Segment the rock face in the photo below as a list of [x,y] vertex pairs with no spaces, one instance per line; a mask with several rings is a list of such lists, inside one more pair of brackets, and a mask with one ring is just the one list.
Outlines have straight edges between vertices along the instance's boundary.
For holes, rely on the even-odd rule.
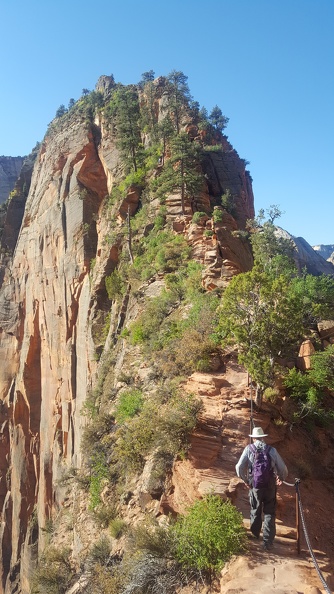
[[[101,114],[91,123],[79,114],[55,124],[44,139],[35,161],[30,181],[31,169],[26,171],[30,189],[27,198],[19,192],[8,213],[2,240],[10,249],[11,255],[2,260],[2,283],[0,295],[0,350],[2,365],[0,371],[0,505],[2,520],[0,529],[1,569],[0,592],[29,594],[29,582],[34,562],[43,550],[46,538],[46,525],[63,504],[64,494],[59,481],[66,469],[80,466],[82,456],[80,445],[82,430],[86,420],[81,411],[88,391],[94,382],[97,365],[96,355],[101,321],[110,311],[111,305],[103,279],[115,269],[119,255],[117,239],[107,242],[111,223],[122,219],[122,214],[114,210],[111,218],[105,216],[106,200],[121,169],[117,146]],[[253,262],[249,246],[234,231],[244,227],[245,220],[254,214],[251,182],[244,163],[228,143],[219,156],[211,157],[203,165],[210,178],[201,198],[209,206],[227,188],[233,188],[236,204],[236,217],[226,216],[212,231],[212,240],[203,239],[203,227],[193,242],[194,258],[207,265],[204,282],[208,288],[218,286],[234,273],[250,269]],[[191,215],[183,217],[173,211],[172,204],[167,202],[167,216],[190,240],[196,236],[191,226]],[[135,192],[127,200],[134,212],[141,195]],[[108,93],[114,81],[102,79],[99,86]],[[126,315],[126,297],[123,310],[117,322],[119,331]],[[122,366],[121,358],[116,364]]]
[[334,264],[334,244],[329,244],[331,245],[322,245],[312,246],[314,250],[318,253],[326,260]]
[[302,271],[305,267],[309,274],[317,275],[326,274],[334,275],[334,265],[330,262],[328,262],[313,248],[301,237],[297,238],[291,235],[286,231],[278,227],[278,233],[284,237],[291,239],[296,248],[296,253],[295,260],[299,271]]
[[22,167],[24,159],[24,157],[12,157],[0,156],[0,204],[6,201],[10,193],[13,189]]

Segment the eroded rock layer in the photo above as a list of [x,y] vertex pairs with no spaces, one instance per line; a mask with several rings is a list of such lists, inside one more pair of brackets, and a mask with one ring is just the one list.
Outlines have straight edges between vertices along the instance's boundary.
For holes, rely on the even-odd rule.
[[[27,197],[19,193],[8,212],[3,238],[11,252],[2,258],[2,284],[0,296],[0,399],[0,507],[2,514],[0,541],[2,563],[0,592],[28,594],[33,563],[43,549],[48,522],[56,509],[63,505],[63,490],[59,484],[64,468],[80,467],[82,454],[80,444],[85,418],[81,412],[88,391],[94,382],[97,365],[96,345],[99,323],[112,307],[105,288],[104,277],[116,267],[120,249],[117,240],[106,241],[111,218],[106,215],[106,200],[121,169],[119,154],[113,136],[100,115],[93,123],[78,117],[54,127],[44,140],[34,163]],[[167,200],[167,216],[177,232],[183,233],[192,246],[194,258],[204,264],[203,284],[209,289],[224,285],[231,275],[252,268],[252,258],[249,246],[237,231],[244,228],[246,219],[254,215],[251,182],[244,163],[225,139],[221,153],[207,156],[203,164],[207,183],[200,200],[210,211],[222,192],[230,187],[235,198],[236,213],[234,218],[226,213],[215,226],[209,219],[202,225],[192,225],[191,204],[186,204],[188,215],[180,214],[180,195]],[[138,208],[140,194],[134,188],[118,211],[113,211],[113,217],[121,222]],[[125,297],[123,310],[115,318],[115,333],[119,331],[128,313]],[[135,316],[136,304],[132,301],[131,315]],[[205,236],[204,229],[212,231]]]

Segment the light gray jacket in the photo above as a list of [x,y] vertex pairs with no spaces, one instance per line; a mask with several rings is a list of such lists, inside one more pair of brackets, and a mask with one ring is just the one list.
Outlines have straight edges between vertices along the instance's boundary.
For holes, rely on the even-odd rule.
[[[241,478],[245,483],[249,484],[249,468],[251,468],[254,458],[254,454],[251,449],[249,443],[244,449],[238,462],[236,466],[236,470],[237,476]],[[287,468],[283,460],[274,447],[270,446],[269,454],[271,459],[273,471],[280,480],[285,480],[288,474]],[[254,441],[254,444],[257,449],[261,449],[265,447],[265,442],[259,439]]]

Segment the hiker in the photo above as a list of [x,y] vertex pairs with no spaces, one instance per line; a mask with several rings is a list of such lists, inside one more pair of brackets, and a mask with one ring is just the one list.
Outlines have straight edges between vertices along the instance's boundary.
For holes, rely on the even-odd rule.
[[246,446],[236,466],[236,473],[245,483],[249,490],[250,510],[250,529],[255,538],[259,538],[262,525],[262,512],[263,514],[263,545],[265,550],[271,550],[276,532],[275,519],[277,485],[281,485],[282,481],[286,479],[288,472],[287,468],[283,460],[275,448],[266,444],[263,438],[267,436],[261,427],[254,427],[249,437],[253,438],[253,443]]

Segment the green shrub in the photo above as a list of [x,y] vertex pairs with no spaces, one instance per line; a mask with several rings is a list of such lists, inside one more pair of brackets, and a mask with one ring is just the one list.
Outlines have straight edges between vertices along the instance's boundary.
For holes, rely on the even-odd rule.
[[89,491],[90,497],[90,509],[93,510],[101,504],[101,499],[100,495],[104,481],[109,478],[109,470],[103,457],[96,455],[93,462],[91,470]]
[[140,414],[132,418],[128,419],[128,422],[120,426],[116,433],[116,441],[113,450],[113,461],[117,471],[120,476],[125,477],[143,468],[145,462],[145,458],[152,448],[156,423],[157,413],[152,403],[149,402],[144,405]]
[[109,526],[109,530],[112,537],[116,539],[120,538],[124,533],[126,531],[127,525],[125,521],[121,518],[115,518],[110,522]]
[[107,528],[110,524],[115,518],[117,514],[116,506],[112,505],[106,505],[101,503],[94,508],[94,517],[98,524],[103,528]]
[[48,547],[44,552],[39,562],[32,579],[32,594],[64,594],[67,590],[73,578],[73,572],[69,560],[70,550],[65,548]]
[[102,536],[96,543],[94,543],[90,551],[89,557],[93,563],[98,563],[102,565],[106,565],[108,560],[110,556],[111,548],[111,544],[109,540],[106,536]]
[[221,196],[221,204],[224,209],[233,216],[235,215],[235,200],[231,193],[229,189],[227,189],[225,193]]
[[123,296],[125,289],[125,284],[124,280],[118,270],[115,269],[110,275],[105,277],[105,284],[107,292],[109,299],[113,301]]
[[115,418],[118,424],[122,424],[126,419],[134,417],[141,409],[143,405],[143,396],[141,390],[135,389],[128,390],[122,393],[119,397],[115,412]]
[[215,208],[213,212],[213,219],[215,223],[220,222],[223,220],[223,211]]
[[311,368],[308,372],[308,374],[313,383],[320,388],[325,388],[331,391],[334,391],[334,345],[330,345],[323,351],[319,351],[311,355]]
[[110,568],[103,565],[97,562],[93,564],[92,568],[90,569],[89,584],[89,594],[118,594],[123,591],[125,584],[125,578],[124,573],[118,565],[114,565]]
[[203,499],[194,503],[186,515],[178,519],[173,528],[173,532],[176,543],[175,554],[177,559],[183,566],[203,571],[214,572],[220,570],[224,564],[233,555],[245,549],[246,533],[244,526],[242,514],[233,506],[229,500],[223,501],[219,496],[209,495]]
[[195,212],[192,218],[192,222],[196,224],[200,224],[202,221],[203,217],[206,217],[207,219],[207,216],[205,212],[201,212],[197,211],[199,212]]
[[275,388],[269,387],[267,387],[264,391],[263,395],[264,399],[268,401],[273,404],[276,404],[280,396],[279,390]]
[[145,402],[140,412],[134,417],[128,419],[126,423],[120,426],[116,433],[116,440],[112,451],[113,462],[119,475],[125,477],[143,469],[147,456],[155,450],[159,453],[158,458],[178,455],[185,455],[189,446],[189,435],[196,425],[198,414],[202,403],[191,395],[173,396],[165,405],[152,399]]

